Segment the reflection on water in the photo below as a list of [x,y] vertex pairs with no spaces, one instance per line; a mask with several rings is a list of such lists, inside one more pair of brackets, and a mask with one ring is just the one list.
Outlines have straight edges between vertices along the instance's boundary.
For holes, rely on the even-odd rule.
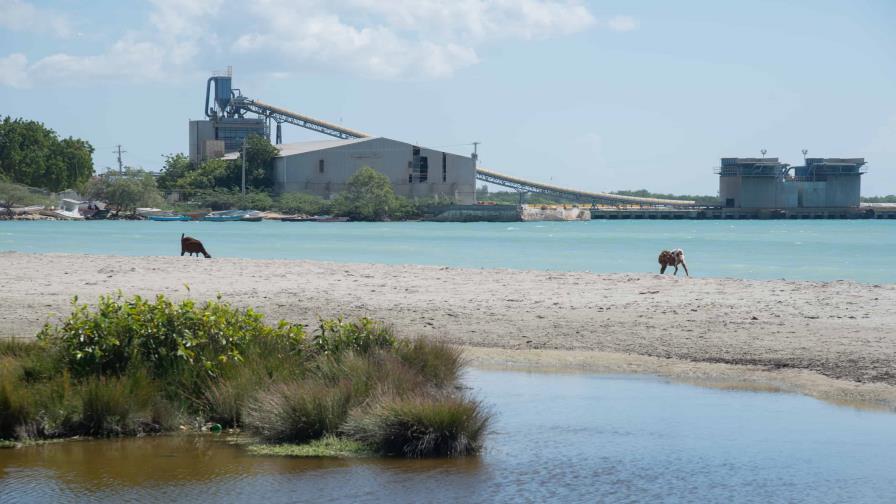
[[466,380],[495,411],[496,421],[483,456],[451,460],[354,459],[302,459],[253,456],[215,436],[186,436],[60,443],[0,452],[0,501],[29,502],[85,500],[100,502],[340,502],[647,501],[684,502],[704,501],[896,502],[896,480],[892,479],[893,455],[896,451],[896,415],[841,408],[800,396],[707,389],[643,378],[471,371]]

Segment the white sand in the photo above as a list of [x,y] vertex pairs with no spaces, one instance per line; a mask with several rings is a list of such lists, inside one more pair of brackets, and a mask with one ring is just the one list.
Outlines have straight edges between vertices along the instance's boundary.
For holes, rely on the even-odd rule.
[[650,373],[720,385],[804,392],[828,400],[896,407],[896,285],[868,285],[846,282],[748,281],[732,279],[689,278],[643,274],[597,274],[414,266],[327,263],[306,261],[105,256],[58,254],[39,255],[0,252],[0,336],[32,336],[44,322],[68,313],[72,295],[93,303],[98,295],[121,289],[124,293],[208,299],[219,293],[233,304],[256,307],[269,316],[314,325],[318,317],[367,316],[391,322],[401,336],[428,335],[473,347],[467,352],[475,365],[531,368]]

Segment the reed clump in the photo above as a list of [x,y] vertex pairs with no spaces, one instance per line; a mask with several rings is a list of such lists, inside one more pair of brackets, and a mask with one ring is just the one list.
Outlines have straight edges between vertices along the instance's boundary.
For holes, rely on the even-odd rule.
[[351,415],[342,430],[349,437],[370,447],[376,451],[386,455],[412,457],[447,456],[461,456],[477,453],[481,448],[489,422],[490,416],[480,402],[463,396],[444,393],[432,394],[414,394],[407,396],[384,396],[376,398],[368,407],[358,409]]
[[459,349],[442,343],[425,340],[397,340],[388,325],[365,318],[354,320],[323,320],[309,335],[303,326],[282,322],[266,324],[262,315],[252,310],[236,308],[219,299],[202,303],[189,300],[174,302],[162,296],[151,299],[115,294],[101,297],[94,308],[73,301],[72,314],[58,326],[45,325],[34,341],[1,341],[0,350],[0,439],[46,438],[76,436],[116,436],[169,431],[212,422],[249,431],[265,443],[304,443],[336,440],[384,454],[411,456],[456,456],[478,451],[489,419],[478,403],[456,393],[456,387],[463,365]]

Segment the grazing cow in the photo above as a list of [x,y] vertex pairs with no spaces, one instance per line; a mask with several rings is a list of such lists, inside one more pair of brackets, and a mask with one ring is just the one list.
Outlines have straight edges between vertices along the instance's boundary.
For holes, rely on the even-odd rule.
[[192,257],[194,253],[198,256],[200,253],[206,258],[212,258],[205,249],[202,243],[197,239],[191,237],[187,237],[182,233],[181,242],[181,256],[188,252]]
[[660,265],[660,274],[664,274],[666,268],[670,266],[674,267],[674,275],[677,275],[678,267],[679,265],[683,267],[687,277],[689,274],[682,249],[675,249],[671,251],[663,250],[658,257],[658,261]]

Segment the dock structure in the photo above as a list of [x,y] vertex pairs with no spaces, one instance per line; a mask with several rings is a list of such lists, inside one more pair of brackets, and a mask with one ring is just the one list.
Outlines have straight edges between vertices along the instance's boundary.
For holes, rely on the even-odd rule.
[[704,207],[700,208],[654,208],[594,207],[590,209],[592,219],[671,220],[737,220],[758,219],[762,220],[781,219],[796,220],[807,219],[896,219],[896,206],[862,206],[846,208],[796,208],[780,209]]

